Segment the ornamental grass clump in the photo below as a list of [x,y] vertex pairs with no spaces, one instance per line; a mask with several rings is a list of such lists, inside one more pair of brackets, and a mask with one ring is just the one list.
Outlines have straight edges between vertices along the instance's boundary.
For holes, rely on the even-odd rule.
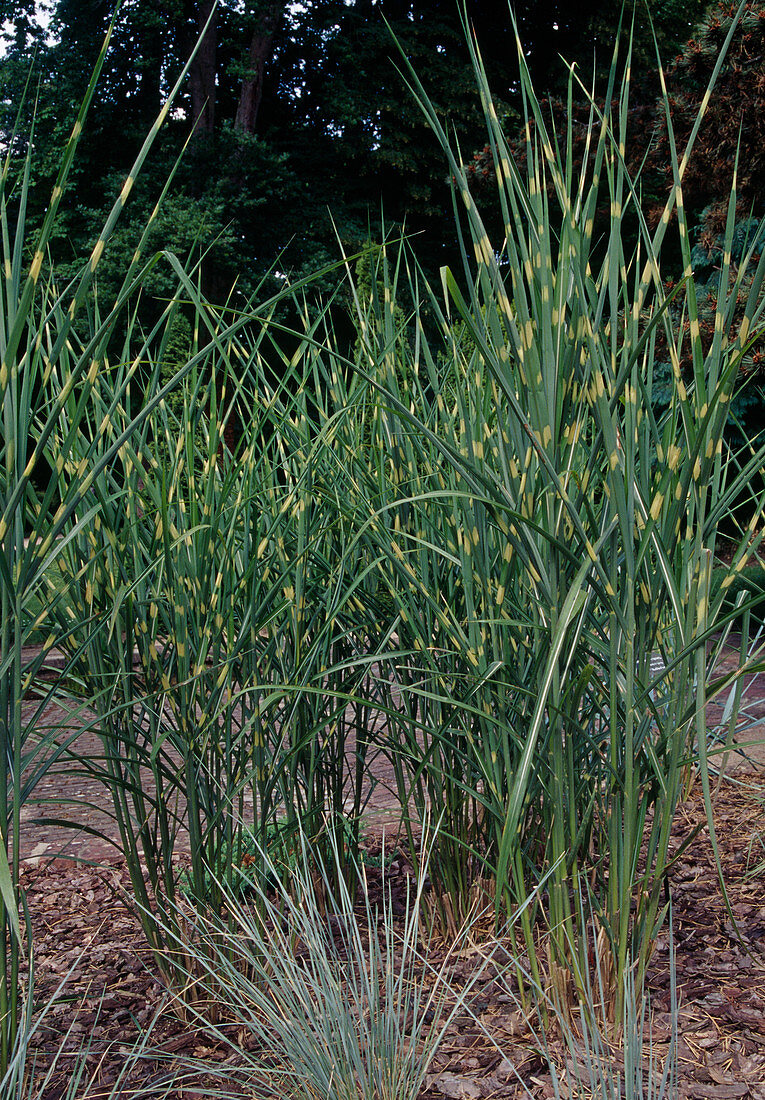
[[[425,877],[407,887],[404,897],[394,897],[394,885],[384,877],[375,902],[365,890],[358,901],[344,882],[347,855],[335,849],[327,866],[319,859],[305,836],[299,837],[299,857],[290,868],[272,862],[265,851],[260,856],[270,870],[271,888],[253,887],[259,896],[253,906],[229,898],[233,926],[200,914],[195,940],[197,953],[187,977],[198,986],[195,1017],[202,1033],[213,1034],[229,1047],[234,1037],[234,1056],[203,1068],[219,1080],[221,1096],[241,1095],[241,1089],[260,1099],[288,1096],[304,1100],[415,1100],[425,1085],[427,1071],[453,1020],[463,1014],[486,975],[495,973],[492,958],[500,943],[477,944],[482,914],[476,911],[447,945],[422,932],[420,915]],[[473,962],[466,977],[465,958]],[[363,866],[354,868],[363,881]]]
[[[71,661],[71,677],[95,714],[93,725],[104,747],[101,758],[77,757],[77,767],[108,785],[135,898],[158,964],[172,983],[176,954],[161,937],[165,924],[174,927],[184,899],[198,910],[216,912],[237,886],[242,855],[252,839],[266,852],[273,836],[307,835],[319,856],[332,843],[352,861],[358,848],[373,685],[368,672],[379,628],[365,596],[371,571],[355,531],[356,515],[348,510],[327,426],[316,424],[314,334],[307,330],[290,361],[270,332],[278,297],[224,321],[200,298],[192,278],[172,259],[178,278],[178,294],[148,334],[128,326],[121,353],[101,381],[94,420],[110,411],[103,446],[111,446],[112,433],[124,439],[114,460],[91,484],[97,519],[85,528],[70,531],[58,565],[66,578],[71,602],[62,608],[60,626]],[[179,310],[194,308],[195,334],[185,378],[178,383],[173,404],[164,400],[164,360]],[[72,438],[65,414],[47,443],[50,463],[64,481],[92,446],[86,434]],[[138,428],[126,434],[130,403],[115,396],[128,388],[122,378],[139,362],[149,373],[145,386],[160,397]],[[226,443],[227,424],[235,416],[244,427],[234,451]],[[249,876],[266,874],[251,857]]]
[[[594,918],[612,952],[615,1017],[619,1020],[626,969],[634,963],[639,984],[665,909],[671,823],[690,766],[698,766],[714,839],[707,765],[706,702],[732,680],[712,678],[719,647],[709,645],[737,612],[725,604],[726,592],[760,545],[764,499],[756,487],[764,452],[756,440],[738,452],[726,435],[726,418],[748,347],[763,331],[765,259],[730,264],[730,242],[735,226],[736,180],[733,174],[713,341],[703,346],[691,262],[691,234],[683,204],[683,177],[703,115],[703,105],[685,149],[676,149],[666,93],[673,185],[657,227],[651,230],[641,206],[640,181],[629,176],[624,155],[630,141],[630,57],[614,61],[604,107],[592,99],[586,158],[574,159],[572,100],[577,78],[570,76],[569,113],[553,133],[518,49],[525,124],[525,171],[519,171],[496,113],[477,44],[471,44],[495,171],[502,232],[491,240],[461,161],[415,73],[408,71],[412,89],[443,147],[454,186],[464,272],[441,271],[441,288],[430,287],[412,260],[380,263],[384,291],[357,302],[360,342],[357,368],[379,392],[388,468],[365,539],[378,556],[395,612],[395,689],[403,698],[389,722],[390,747],[402,785],[445,811],[430,867],[443,903],[457,919],[467,909],[476,874],[488,881],[498,918],[526,902],[544,870],[552,867],[545,907],[527,908],[522,926],[534,982],[543,970],[535,939],[535,916],[547,921],[554,980],[585,997],[589,931],[576,898],[587,881],[594,889]],[[660,333],[673,366],[670,400],[659,415],[652,400],[654,351]],[[715,596],[710,583],[720,527],[740,530],[731,562]],[[661,254],[671,231],[681,252],[685,273],[668,298]],[[406,270],[413,315],[406,325],[396,320],[396,279]],[[740,325],[742,278],[750,270]],[[693,372],[685,377],[679,365],[689,354]],[[705,102],[712,96],[721,54]]]
[[[415,968],[429,966],[416,909],[456,935],[489,903],[497,928],[509,929],[521,988],[549,988],[556,1010],[591,997],[590,948],[595,941],[613,1023],[624,1020],[624,997],[639,994],[654,939],[665,916],[671,822],[690,769],[698,766],[714,840],[708,772],[706,702],[726,690],[728,730],[735,730],[742,675],[755,666],[744,635],[738,669],[713,679],[726,627],[749,618],[751,601],[728,598],[762,539],[764,448],[754,441],[738,451],[724,430],[745,355],[763,330],[765,259],[730,262],[736,203],[734,175],[711,343],[701,339],[682,182],[704,108],[684,150],[676,149],[665,95],[674,185],[656,229],[649,227],[624,155],[630,141],[630,62],[613,66],[604,106],[592,99],[585,159],[575,157],[572,77],[561,140],[545,119],[519,48],[526,167],[520,172],[494,108],[477,45],[471,44],[496,177],[500,236],[491,240],[459,157],[414,72],[411,89],[443,146],[452,179],[463,270],[429,284],[408,241],[373,248],[362,280],[347,266],[356,333],[340,342],[335,301],[321,307],[300,284],[240,308],[213,309],[198,291],[199,276],[167,254],[143,258],[141,241],[115,303],[100,302],[91,282],[125,199],[129,181],[75,287],[59,293],[44,259],[61,191],[55,193],[28,276],[22,264],[28,161],[13,238],[3,174],[1,208],[5,266],[0,383],[2,405],[0,735],[9,767],[3,772],[0,859],[0,1071],[9,1064],[20,1025],[19,961],[23,938],[18,881],[20,809],[36,778],[61,757],[107,784],[138,911],[160,972],[193,1017],[226,1000],[261,1043],[277,1034],[281,1061],[261,1081],[339,1097],[416,1095],[441,1024],[424,1033],[424,1013],[450,1020],[445,991],[422,999]],[[370,754],[388,752],[413,856],[429,806],[439,823],[423,862],[399,941],[388,908],[353,915],[362,813],[373,782]],[[79,756],[62,731],[40,739],[25,711],[38,663],[24,663],[23,641],[39,630],[68,656],[65,691],[87,709],[103,750],[99,758]],[[145,273],[160,262],[172,271],[176,291],[145,328],[134,309]],[[668,292],[661,255],[671,232],[683,258],[684,277]],[[740,533],[718,588],[711,581],[720,528]],[[659,342],[673,369],[657,407],[653,364]],[[274,834],[305,857],[297,867],[268,853]],[[325,930],[330,917],[353,964],[345,974]],[[247,843],[248,908],[233,900]],[[192,332],[186,357],[176,371],[177,331]],[[34,478],[44,462],[51,475],[42,491]],[[189,866],[179,860],[181,835],[189,838]],[[62,167],[62,188],[82,122]]]

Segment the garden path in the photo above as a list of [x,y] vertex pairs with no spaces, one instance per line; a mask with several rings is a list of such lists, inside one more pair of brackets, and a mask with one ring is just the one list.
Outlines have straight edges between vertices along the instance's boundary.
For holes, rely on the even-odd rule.
[[[60,856],[80,861],[111,862],[119,858],[119,832],[113,816],[111,796],[107,788],[96,778],[79,774],[68,762],[60,762],[48,771],[35,787],[34,797],[22,809],[21,855],[32,865]],[[724,757],[726,772],[765,772],[765,673],[746,676],[743,713],[738,732],[738,751]],[[397,835],[400,821],[394,771],[390,760],[378,749],[372,757],[364,791],[365,804],[364,821],[366,831],[379,836],[384,831],[389,837]],[[61,704],[48,703],[35,719],[40,737],[50,730],[67,731],[73,738],[72,747],[78,754],[96,761],[103,753],[99,737],[90,725],[94,715],[73,705],[68,713]],[[47,657],[41,688],[45,686],[44,679],[55,675],[62,665],[62,657],[54,652]],[[710,728],[719,726],[724,706],[724,697],[709,704]],[[188,852],[188,837],[183,833],[179,838],[178,853]],[[30,719],[39,704],[30,701],[26,706],[26,720]],[[34,650],[25,651],[25,662],[33,657]],[[731,666],[732,656],[723,663],[722,670]],[[722,762],[718,755],[713,761]]]
[[[112,862],[120,858],[119,831],[113,812],[111,793],[97,777],[83,774],[68,760],[62,759],[52,765],[35,786],[33,796],[22,808],[21,857],[32,865],[58,857],[84,862]],[[71,739],[70,750],[93,763],[103,757],[103,746],[96,730],[94,714],[72,703],[68,710],[61,702],[47,702],[43,707],[35,700],[24,704],[24,721],[34,721],[37,738],[44,739],[48,733],[60,740]],[[394,770],[390,761],[380,749],[375,749],[369,761],[369,772],[362,791],[364,806],[363,816],[365,831],[396,838],[400,824],[400,815]],[[41,693],[46,690],[45,678],[53,678],[63,665],[61,657],[54,651],[46,662],[40,683]],[[184,830],[179,835],[177,848],[180,855],[188,852],[188,835]],[[351,760],[356,747],[352,737],[346,753]],[[31,647],[24,655],[25,664],[34,657]]]

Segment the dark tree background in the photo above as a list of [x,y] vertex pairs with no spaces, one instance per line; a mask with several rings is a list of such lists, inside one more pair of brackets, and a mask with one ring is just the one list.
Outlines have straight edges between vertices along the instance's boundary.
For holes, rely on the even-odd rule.
[[[450,259],[451,201],[443,158],[398,72],[393,33],[460,142],[466,157],[482,145],[482,124],[457,0],[222,0],[214,10],[212,0],[125,0],[118,12],[116,28],[65,205],[54,258],[65,269],[83,256],[137,149],[198,37],[204,34],[180,100],[110,251],[116,272],[190,134],[170,199],[156,225],[154,243],[184,253],[208,250],[202,269],[207,292],[220,299],[227,295],[235,279],[244,293],[257,287],[270,271],[298,274],[338,257],[337,234],[350,251],[380,233],[380,216],[417,234],[420,258],[431,271]],[[19,127],[19,150],[29,129],[36,97],[34,205],[39,212],[47,200],[60,150],[67,136],[112,15],[111,0],[55,0],[48,29],[41,29],[33,0],[0,2],[0,19],[5,20],[6,56],[2,66],[2,127],[7,145],[31,67],[33,75]],[[523,0],[514,7],[528,62],[540,92],[559,93],[567,81],[561,53],[587,74],[608,69],[619,17],[618,5],[602,0]],[[511,128],[516,104],[517,51],[506,0],[467,0],[466,13],[476,32],[495,92]],[[681,48],[704,9],[702,0],[651,0],[649,6],[663,50],[673,55]],[[638,66],[649,72],[652,41],[643,4],[636,8]],[[109,282],[108,263],[99,280]],[[157,276],[156,296],[164,290]]]

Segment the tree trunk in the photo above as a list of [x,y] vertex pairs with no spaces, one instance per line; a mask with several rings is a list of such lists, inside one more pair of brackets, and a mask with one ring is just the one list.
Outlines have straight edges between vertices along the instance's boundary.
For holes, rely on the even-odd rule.
[[248,133],[255,133],[259,109],[262,99],[266,65],[271,54],[271,45],[279,17],[285,8],[283,1],[271,4],[258,23],[253,33],[248,52],[249,73],[242,86],[235,119],[235,128]]
[[191,102],[191,123],[197,134],[212,134],[215,123],[217,48],[217,14],[207,24],[214,7],[213,0],[202,0],[197,4],[192,0],[186,0],[185,8],[187,17],[186,52],[188,56],[207,25],[207,27],[191,65],[189,74]]

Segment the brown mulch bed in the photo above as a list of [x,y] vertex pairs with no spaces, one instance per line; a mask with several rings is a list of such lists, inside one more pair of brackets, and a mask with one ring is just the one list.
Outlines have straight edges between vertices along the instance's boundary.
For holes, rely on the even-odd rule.
[[[694,841],[673,870],[670,884],[673,909],[678,1011],[678,1097],[699,1100],[765,1100],[765,872],[756,869],[765,859],[765,808],[748,786],[725,782],[718,794],[714,814],[735,928],[723,900],[705,829]],[[138,923],[121,900],[129,881],[119,862],[95,868],[55,859],[24,867],[23,880],[31,910],[36,948],[36,996],[48,998],[67,974],[67,983],[34,1040],[41,1053],[57,1048],[66,1033],[65,1049],[72,1051],[90,1043],[87,1075],[106,1089],[124,1067],[129,1049],[154,1016],[164,997]],[[501,1049],[492,1045],[467,1013],[453,1023],[430,1071],[424,1097],[495,1098],[522,1096],[520,1081],[539,1100],[554,1096],[549,1069],[511,997],[488,976],[476,999],[476,1010]],[[138,1083],[162,1096],[160,1082],[173,1058],[202,1057],[213,1063],[237,1058],[235,1047],[227,1049],[165,1011],[152,1034],[152,1043],[165,1052],[166,1063],[148,1059],[135,1067],[121,1094],[127,1097]],[[646,1076],[661,1066],[672,1036],[669,935],[660,933],[650,965],[652,1071],[646,1052],[644,1063]],[[678,812],[673,843],[677,846],[705,816],[700,795],[696,791]],[[199,1075],[168,1095],[174,1100],[212,1096],[212,1081]],[[58,1100],[71,1073],[72,1061],[64,1059],[43,1100]],[[554,1036],[549,1045],[563,1071],[563,1096],[567,1096],[566,1058],[571,1072],[571,1055]],[[397,873],[404,877],[408,867],[402,858]],[[236,1041],[245,1045],[248,1038],[240,1033]]]

